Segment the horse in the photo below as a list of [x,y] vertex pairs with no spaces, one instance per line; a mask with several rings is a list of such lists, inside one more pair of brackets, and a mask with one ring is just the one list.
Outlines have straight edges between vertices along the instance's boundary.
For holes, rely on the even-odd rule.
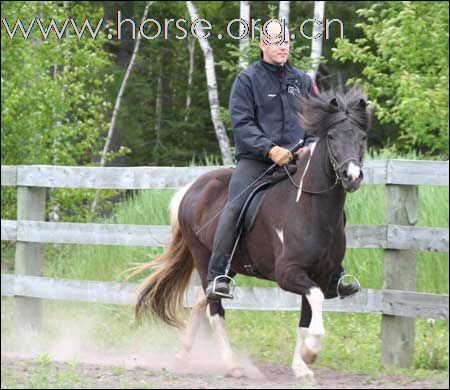
[[[313,373],[308,366],[312,364],[320,351],[325,331],[322,312],[325,292],[329,286],[331,277],[343,260],[346,248],[344,205],[347,193],[358,189],[363,178],[362,167],[364,154],[366,150],[370,115],[365,95],[357,88],[352,88],[346,94],[329,91],[301,98],[302,112],[299,117],[301,125],[309,135],[315,136],[316,142],[295,152],[296,171],[291,176],[267,189],[252,228],[246,235],[245,240],[248,255],[259,274],[268,280],[275,281],[281,289],[302,296],[301,314],[292,366],[293,372],[297,378],[312,377]],[[208,316],[212,328],[216,335],[228,374],[239,376],[244,374],[236,361],[225,328],[225,313],[221,300],[207,300],[205,296],[208,266],[217,223],[217,212],[225,206],[232,168],[220,168],[204,174],[175,194],[170,204],[172,240],[162,255],[140,267],[133,275],[151,269],[152,273],[139,284],[137,302],[135,308],[135,320],[141,320],[144,314],[150,314],[170,325],[185,328],[177,358],[182,362],[188,362],[197,329],[204,315]],[[178,317],[191,276],[196,268],[202,283],[187,323],[183,324]],[[236,274],[251,275],[244,265],[242,253],[237,251],[232,260],[229,276],[233,278]]]

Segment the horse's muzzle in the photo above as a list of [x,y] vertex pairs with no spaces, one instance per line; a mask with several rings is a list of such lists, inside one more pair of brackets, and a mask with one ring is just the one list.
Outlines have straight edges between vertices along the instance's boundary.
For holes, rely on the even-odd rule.
[[361,166],[351,161],[342,171],[341,178],[343,187],[346,192],[353,192],[358,189],[363,178],[363,171]]

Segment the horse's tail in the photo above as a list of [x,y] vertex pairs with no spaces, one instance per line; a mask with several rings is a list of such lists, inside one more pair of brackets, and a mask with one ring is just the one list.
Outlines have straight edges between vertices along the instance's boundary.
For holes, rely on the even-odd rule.
[[135,319],[140,320],[143,315],[149,314],[160,319],[170,325],[177,327],[182,326],[178,318],[179,311],[183,306],[184,294],[188,286],[194,266],[192,255],[183,237],[178,220],[178,211],[180,203],[189,186],[188,185],[175,194],[170,205],[172,234],[172,238],[170,244],[161,255],[151,262],[143,265],[134,270],[131,276],[133,276],[149,269],[154,271],[149,276],[140,283],[137,290],[138,296],[135,308]]

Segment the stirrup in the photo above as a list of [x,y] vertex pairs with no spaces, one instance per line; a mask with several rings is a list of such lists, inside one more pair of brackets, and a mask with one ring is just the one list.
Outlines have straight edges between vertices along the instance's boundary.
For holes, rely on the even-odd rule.
[[[361,291],[361,285],[357,278],[354,276],[350,274],[343,274],[339,279],[336,286],[337,298],[338,296],[341,300],[342,299],[348,298],[354,295],[358,292]],[[345,277],[351,277],[357,283],[358,287],[358,291],[350,295],[345,296],[341,296],[339,292],[339,286],[341,282]]]
[[[236,285],[236,282],[230,277],[226,275],[219,275],[215,277],[213,283],[213,291],[212,291],[215,295],[230,299],[233,299],[234,297],[233,293]],[[234,284],[233,285],[230,289],[230,293],[228,294],[216,291],[216,280],[220,278],[225,278],[232,282]]]

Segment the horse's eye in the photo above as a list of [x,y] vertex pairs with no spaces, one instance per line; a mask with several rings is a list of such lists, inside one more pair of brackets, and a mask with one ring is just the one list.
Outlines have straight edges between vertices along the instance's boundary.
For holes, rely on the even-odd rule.
[[327,134],[327,138],[330,140],[333,140],[334,139],[333,135],[329,134]]
[[363,135],[362,138],[363,141],[366,141],[367,140],[367,136],[365,135]]

